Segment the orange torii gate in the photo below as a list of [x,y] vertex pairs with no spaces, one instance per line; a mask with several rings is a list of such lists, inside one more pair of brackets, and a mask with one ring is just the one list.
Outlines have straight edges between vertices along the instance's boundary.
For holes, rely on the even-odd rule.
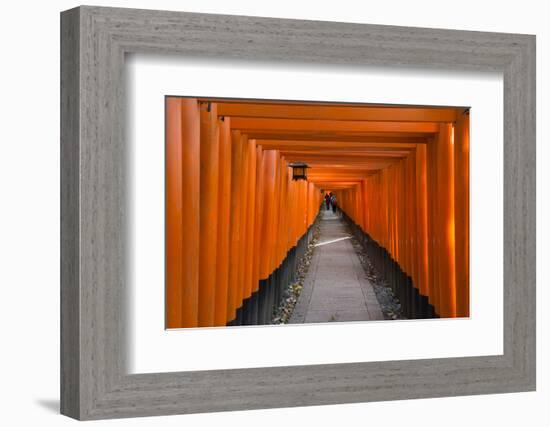
[[[469,159],[468,117],[458,108],[393,107],[352,104],[252,101],[167,97],[166,102],[166,322],[167,328],[269,323],[273,307],[278,304],[284,286],[292,279],[295,263],[307,246],[321,203],[321,189],[333,191],[337,196],[339,206],[381,271],[391,283],[410,317],[452,317],[469,315],[468,163]],[[289,163],[304,160],[310,167],[307,181],[294,181]]]
[[[460,115],[454,124],[441,124],[438,132],[424,144],[420,144],[409,154],[398,162],[344,189],[336,190],[341,208],[362,234],[361,238],[369,244],[375,256],[378,269],[385,272],[403,303],[409,301],[409,314],[415,315],[419,308],[416,298],[425,298],[438,316],[445,317],[469,317],[469,165],[468,161],[469,141],[468,133],[469,115]],[[408,290],[414,295],[404,295]]]
[[[216,104],[200,103],[196,99],[167,98],[167,134],[166,215],[167,327],[221,326],[236,320],[238,310],[259,290],[261,283],[269,281],[288,256],[306,238],[318,212],[320,196],[313,183],[291,180],[292,172],[278,150],[264,150],[252,139],[231,127],[231,118],[216,114]],[[252,323],[262,323],[257,320],[247,319]],[[200,195],[200,200],[192,201]]]

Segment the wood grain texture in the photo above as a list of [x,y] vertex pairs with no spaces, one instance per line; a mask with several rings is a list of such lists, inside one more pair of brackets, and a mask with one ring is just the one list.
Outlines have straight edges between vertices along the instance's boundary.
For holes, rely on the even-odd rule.
[[[312,405],[535,390],[535,36],[477,32],[156,11],[89,7],[85,6],[62,13],[61,122],[61,408],[63,414],[80,419],[94,419]],[[126,368],[126,297],[129,275],[126,252],[131,242],[126,223],[127,183],[127,149],[124,126],[125,110],[124,54],[129,53],[172,54],[220,59],[235,59],[290,62],[299,67],[314,63],[346,68],[367,65],[383,65],[456,70],[498,70],[504,74],[504,355],[497,356],[207,371],[128,375]]]
[[61,321],[60,347],[61,365],[60,375],[61,399],[61,412],[73,417],[78,417],[80,413],[80,389],[79,374],[80,370],[79,321],[80,316],[79,259],[79,147],[79,98],[80,94],[79,69],[79,15],[78,10],[67,11],[61,22],[61,77],[62,99],[60,115],[62,124],[61,129],[60,163],[62,167],[61,176],[61,201],[60,212],[61,240],[60,244],[61,252],[61,293],[60,297]]

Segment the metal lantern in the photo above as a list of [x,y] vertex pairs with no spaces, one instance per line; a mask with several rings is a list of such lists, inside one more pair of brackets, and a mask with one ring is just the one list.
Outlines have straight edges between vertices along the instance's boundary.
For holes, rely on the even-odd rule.
[[300,162],[294,162],[296,163],[291,163],[290,165],[293,169],[293,180],[307,180],[307,168],[310,168],[309,167],[306,163]]

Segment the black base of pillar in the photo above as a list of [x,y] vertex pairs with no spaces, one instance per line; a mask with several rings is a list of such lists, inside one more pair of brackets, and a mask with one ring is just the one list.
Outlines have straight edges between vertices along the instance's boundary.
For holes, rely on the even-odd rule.
[[262,325],[266,323],[265,321],[266,317],[267,297],[268,293],[269,279],[265,279],[260,281],[258,295],[258,311],[257,324]]
[[234,321],[235,322],[235,326],[240,326],[242,325],[243,313],[243,309],[241,305],[236,311],[236,317]]
[[419,289],[415,287],[411,277],[406,274],[395,260],[393,260],[388,251],[380,245],[366,233],[342,211],[342,218],[347,222],[356,238],[361,244],[365,250],[373,266],[391,288],[395,296],[400,301],[402,314],[409,319],[434,318],[440,317],[435,313],[434,307],[428,301],[428,297],[419,293]]
[[428,297],[420,294],[419,299],[420,311],[422,315],[422,318],[427,318],[434,317],[430,315],[430,306]]
[[436,314],[434,306],[430,304],[428,304],[427,309],[427,313],[428,313],[427,317],[430,318],[436,318],[440,317]]
[[313,224],[299,240],[296,245],[288,251],[286,257],[282,262],[271,274],[267,279],[260,280],[258,284],[258,290],[252,293],[250,297],[243,301],[242,306],[237,310],[235,319],[227,323],[227,326],[256,325],[263,325],[271,323],[274,313],[284,298],[285,289],[296,279],[296,268],[298,260],[305,254],[309,243],[313,237]]
[[258,306],[259,292],[256,291],[248,298],[243,302],[243,320],[242,325],[256,325],[258,321]]

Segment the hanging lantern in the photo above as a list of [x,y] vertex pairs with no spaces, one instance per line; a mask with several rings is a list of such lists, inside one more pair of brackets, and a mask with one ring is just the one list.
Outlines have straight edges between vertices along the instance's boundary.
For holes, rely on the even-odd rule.
[[294,162],[296,163],[291,163],[290,165],[293,169],[293,175],[292,179],[295,180],[307,180],[307,168],[310,168],[309,167],[306,163],[300,162]]

